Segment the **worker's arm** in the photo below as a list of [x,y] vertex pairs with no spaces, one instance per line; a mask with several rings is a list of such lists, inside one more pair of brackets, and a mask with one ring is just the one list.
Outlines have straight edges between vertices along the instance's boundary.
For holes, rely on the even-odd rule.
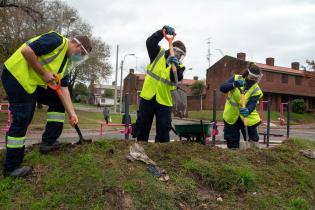
[[161,29],[152,34],[146,41],[146,45],[147,49],[150,59],[150,63],[152,63],[158,54],[160,50],[159,42],[163,39],[163,34],[162,29]]
[[37,56],[32,49],[28,46],[24,47],[21,52],[24,57],[28,63],[45,82],[48,83],[54,81],[54,77],[53,73],[46,70],[44,68],[38,61],[38,57]]
[[234,89],[233,82],[234,84],[234,76],[232,77],[220,86],[220,91],[224,93],[226,93],[233,89]]
[[65,107],[66,110],[68,110],[69,119],[71,119],[73,124],[77,124],[78,122],[78,118],[75,112],[71,99],[68,87],[61,87],[62,94],[64,98],[67,108]]
[[246,106],[247,110],[248,108],[249,114],[254,111],[256,107],[260,97],[258,94],[258,96],[254,96],[250,97],[249,101],[247,102]]

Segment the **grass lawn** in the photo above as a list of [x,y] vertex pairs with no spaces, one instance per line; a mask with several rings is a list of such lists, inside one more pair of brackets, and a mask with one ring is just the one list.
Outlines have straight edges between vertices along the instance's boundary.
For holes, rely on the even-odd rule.
[[[302,114],[292,113],[291,111],[291,123],[294,124],[313,123],[315,123],[315,115],[313,114],[308,113]],[[205,110],[201,111],[189,111],[188,116],[188,118],[194,119],[211,120],[212,120],[212,110]],[[272,111],[270,115],[271,115],[271,120],[274,121],[278,121],[279,123],[280,114],[281,113]],[[217,120],[219,121],[223,121],[223,112],[222,110],[218,110],[217,113]],[[267,113],[268,112],[264,111],[264,116],[263,120],[266,121],[267,119]],[[286,113],[285,112],[285,122],[287,118]]]
[[[147,155],[168,172],[171,180],[167,183],[163,183],[149,173],[142,162],[128,162],[125,157],[129,152],[129,146],[133,142],[119,141],[104,141],[74,147],[64,146],[61,150],[49,155],[40,155],[37,145],[26,154],[25,164],[34,165],[34,174],[26,179],[3,178],[0,174],[0,203],[1,209],[140,209],[265,209],[312,209],[315,205],[315,160],[306,158],[300,154],[298,150],[307,148],[315,150],[315,142],[298,139],[291,139],[281,146],[276,148],[256,150],[252,149],[244,151],[211,148],[200,144],[179,142],[164,144],[143,144]],[[216,201],[220,195],[223,201]],[[0,157],[4,157],[1,151]]]

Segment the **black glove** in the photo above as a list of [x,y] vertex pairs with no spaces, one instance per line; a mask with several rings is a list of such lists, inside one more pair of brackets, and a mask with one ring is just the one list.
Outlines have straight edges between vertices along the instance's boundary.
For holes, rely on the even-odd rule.
[[165,29],[166,34],[171,35],[175,35],[175,29],[172,27],[165,25],[162,29],[162,30]]
[[176,68],[177,67],[179,66],[179,62],[177,58],[174,56],[169,56],[167,59],[167,65],[170,65],[171,63],[175,64]]
[[233,87],[237,88],[238,87],[242,87],[246,84],[245,83],[243,80],[239,79],[237,81],[236,79],[233,83]]

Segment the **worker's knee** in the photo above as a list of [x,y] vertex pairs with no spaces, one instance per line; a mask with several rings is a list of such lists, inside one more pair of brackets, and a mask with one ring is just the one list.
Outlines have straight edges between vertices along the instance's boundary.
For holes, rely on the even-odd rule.
[[24,136],[26,132],[27,128],[31,121],[33,116],[34,110],[34,108],[32,104],[11,104],[10,109],[10,110],[12,114],[12,120],[9,132],[9,135],[13,135]]
[[224,129],[224,138],[226,141],[228,149],[229,148],[239,148],[240,134],[238,129],[237,126],[231,125],[230,125],[225,122]]

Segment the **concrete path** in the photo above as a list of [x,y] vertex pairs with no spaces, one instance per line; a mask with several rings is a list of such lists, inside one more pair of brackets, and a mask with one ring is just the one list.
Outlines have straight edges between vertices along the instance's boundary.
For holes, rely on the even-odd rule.
[[[100,133],[98,125],[96,126],[95,129],[82,129],[83,137],[93,138],[93,141],[105,139],[108,140],[120,139],[124,139],[124,134],[120,132],[124,129],[122,127],[114,128],[105,128],[102,137],[100,137]],[[305,138],[310,139],[315,141],[315,128],[311,125],[303,126],[297,125],[299,126],[293,126],[290,133],[290,137]],[[271,129],[270,133],[275,134],[282,134],[282,137],[278,137],[270,136],[270,141],[272,145],[281,144],[286,138],[286,127],[277,127]],[[74,129],[70,128],[71,129],[65,129],[60,138],[60,142],[75,142],[79,139],[77,134]],[[43,131],[32,130],[27,133],[27,145],[35,144],[41,142],[41,136]],[[177,119],[173,119],[173,125],[178,124],[187,124],[194,123],[199,124],[198,120],[179,119],[175,118]],[[223,127],[222,123],[218,126],[219,134],[215,139],[219,141],[224,143],[223,134]],[[152,140],[149,142],[154,142],[156,132],[155,129],[155,121],[151,130],[149,139]],[[175,133],[171,131],[170,134],[170,138],[173,140],[179,140],[179,137]],[[4,145],[5,136],[2,132],[0,135],[0,147]],[[267,129],[263,126],[259,127],[259,132],[263,132]],[[261,143],[263,140],[263,136],[260,136]],[[205,120],[204,123],[208,123]],[[129,138],[132,139],[131,135]]]

